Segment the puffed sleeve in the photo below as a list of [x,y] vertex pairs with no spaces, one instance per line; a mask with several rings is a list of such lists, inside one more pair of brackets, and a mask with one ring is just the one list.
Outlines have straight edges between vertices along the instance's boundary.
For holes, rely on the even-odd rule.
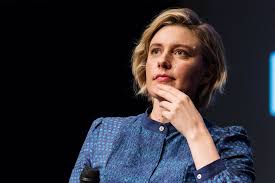
[[93,150],[95,146],[96,140],[98,135],[95,130],[101,123],[102,122],[102,118],[99,118],[94,121],[93,122],[89,130],[85,140],[83,144],[78,157],[75,165],[72,171],[69,183],[79,183],[79,178],[82,171],[85,166],[91,166],[90,162],[91,158],[92,153],[93,155]]
[[213,130],[211,133],[221,158],[209,164],[194,172],[195,178],[198,183],[213,183],[222,183],[226,182],[235,183],[249,183],[254,182],[255,178],[255,172],[253,162],[253,156],[252,151],[251,144],[246,131],[243,127],[239,126],[233,126],[229,127],[223,128]]

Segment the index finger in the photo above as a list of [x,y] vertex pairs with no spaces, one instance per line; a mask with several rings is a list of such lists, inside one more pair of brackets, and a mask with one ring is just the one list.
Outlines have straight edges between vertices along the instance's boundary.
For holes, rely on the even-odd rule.
[[176,97],[180,97],[187,94],[185,94],[185,93],[179,90],[174,87],[173,87],[169,85],[159,84],[157,85],[158,89],[168,92]]

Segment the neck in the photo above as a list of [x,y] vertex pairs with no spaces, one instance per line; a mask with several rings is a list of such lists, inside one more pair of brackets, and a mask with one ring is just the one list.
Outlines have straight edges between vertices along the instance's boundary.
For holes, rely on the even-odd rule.
[[149,115],[151,119],[152,119],[161,123],[167,123],[169,122],[166,118],[162,116],[162,111],[166,110],[164,109],[159,106],[160,102],[158,99],[154,98],[152,99],[153,101],[152,100],[153,104],[153,108],[151,114]]

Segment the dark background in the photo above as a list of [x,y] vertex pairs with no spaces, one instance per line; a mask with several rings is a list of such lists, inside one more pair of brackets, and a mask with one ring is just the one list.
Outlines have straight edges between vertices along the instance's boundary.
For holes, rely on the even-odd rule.
[[10,132],[13,143],[8,143],[8,149],[16,147],[16,151],[10,150],[16,165],[21,171],[25,171],[24,176],[35,174],[47,182],[67,182],[85,137],[93,120],[101,116],[121,116],[134,115],[144,112],[147,106],[146,100],[134,97],[130,64],[131,53],[144,28],[159,11],[169,7],[187,7],[196,11],[202,19],[213,25],[223,38],[229,67],[229,77],[224,95],[217,98],[214,106],[210,107],[205,115],[212,120],[219,121],[221,126],[230,125],[242,125],[247,129],[253,145],[254,150],[256,174],[256,182],[272,183],[275,160],[275,118],[270,116],[268,109],[269,91],[269,70],[268,59],[271,52],[275,50],[275,2],[271,0],[267,1],[225,1],[211,0],[201,1],[196,0],[168,1],[131,1],[127,2],[101,1],[77,1],[51,2],[46,0],[40,1],[30,1],[23,3],[5,0],[1,3],[2,41],[2,85],[3,101],[5,108],[4,114],[8,116],[4,121],[12,128]]

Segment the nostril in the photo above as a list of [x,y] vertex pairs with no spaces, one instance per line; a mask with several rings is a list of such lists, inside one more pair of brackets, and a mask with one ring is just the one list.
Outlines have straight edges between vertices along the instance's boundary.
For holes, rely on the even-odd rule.
[[171,63],[168,61],[161,61],[163,62],[158,62],[158,66],[159,68],[170,69],[171,67]]

